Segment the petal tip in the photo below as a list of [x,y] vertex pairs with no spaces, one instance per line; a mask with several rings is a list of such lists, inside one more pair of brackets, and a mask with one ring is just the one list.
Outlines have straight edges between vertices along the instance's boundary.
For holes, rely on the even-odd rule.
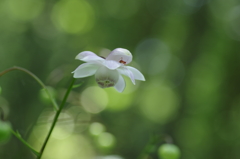
[[122,90],[118,90],[115,86],[116,91],[120,93],[121,93],[125,90],[124,89]]

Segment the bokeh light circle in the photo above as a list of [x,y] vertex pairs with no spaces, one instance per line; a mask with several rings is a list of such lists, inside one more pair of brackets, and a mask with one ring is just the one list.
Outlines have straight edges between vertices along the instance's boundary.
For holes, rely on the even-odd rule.
[[98,113],[105,109],[108,103],[108,96],[104,90],[98,87],[94,86],[88,88],[83,91],[80,98],[81,102],[82,105],[87,112],[94,113]]
[[71,115],[71,116],[74,120],[75,127],[74,130],[75,133],[80,133],[87,129],[89,125],[91,118],[91,114],[85,111],[82,107],[78,106],[70,106],[72,107],[68,108],[66,112],[70,115]]
[[109,148],[113,146],[114,146],[115,141],[115,137],[111,134],[107,132],[105,132],[101,133],[98,137],[98,142],[101,147],[105,147]]
[[[64,139],[72,135],[75,126],[74,121],[71,115],[67,113],[63,112],[59,115],[58,121],[53,131],[52,136],[53,138],[60,139]],[[36,126],[34,126],[33,133],[33,135],[39,139],[39,141],[44,139],[45,138],[45,134],[50,130],[51,124],[53,121],[55,114],[54,112],[47,110],[45,110],[40,116],[38,119]]]
[[171,54],[167,45],[163,42],[158,39],[147,39],[138,44],[138,45],[136,49],[136,56],[137,54],[136,61],[141,65],[143,73],[153,75],[161,73],[166,70],[167,67],[171,58]]
[[144,93],[140,99],[140,104],[141,110],[144,116],[153,122],[164,124],[174,117],[178,109],[179,105],[179,98],[176,92],[168,86],[166,85],[160,85],[157,80],[156,82],[152,81],[150,85],[149,84],[147,89],[146,87]]
[[105,7],[105,11],[106,11],[108,15],[117,19],[127,19],[131,17],[135,14],[136,14],[139,8],[139,4],[141,4],[136,0],[103,0],[103,3]]
[[[59,139],[64,139],[70,136],[73,132],[75,126],[73,118],[68,114],[66,113],[61,113],[58,119],[58,121],[53,131],[52,136],[53,137]],[[49,120],[52,121],[48,123],[51,123],[52,122],[55,115],[54,115],[49,118]]]
[[31,20],[35,18],[40,14],[43,9],[44,5],[44,1],[42,0],[7,0],[8,12],[10,16],[17,20],[26,21],[27,21]]
[[240,5],[232,7],[229,13],[228,20],[229,23],[227,24],[231,25],[229,27],[229,31],[228,31],[231,38],[235,39],[236,40],[240,40]]
[[58,2],[57,2],[54,7],[52,13],[52,19],[56,27],[61,30],[67,33],[75,34],[78,33],[84,33],[88,31],[93,27],[95,19],[93,7],[86,1],[84,0],[71,0],[65,1],[67,0],[62,0]]
[[105,130],[105,128],[103,124],[96,122],[95,122],[91,124],[89,128],[89,131],[92,135],[97,136],[104,132]]
[[130,79],[127,78],[129,77],[124,77],[126,84],[126,86],[123,92],[121,93],[118,92],[114,89],[116,88],[110,88],[106,89],[106,93],[108,94],[109,100],[106,110],[107,109],[111,111],[122,111],[127,109],[132,106],[132,102],[134,98],[134,93],[138,88],[141,82],[137,81],[136,80],[136,85],[133,85]]

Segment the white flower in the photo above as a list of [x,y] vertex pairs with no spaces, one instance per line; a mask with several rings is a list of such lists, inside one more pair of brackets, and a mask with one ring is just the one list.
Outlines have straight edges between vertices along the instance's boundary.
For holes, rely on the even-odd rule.
[[71,73],[74,73],[74,78],[81,78],[93,75],[95,74],[96,81],[101,88],[114,87],[117,91],[121,92],[124,90],[125,86],[125,82],[122,76],[120,75],[125,75],[129,77],[131,80],[133,84],[135,84],[135,80],[138,80],[145,81],[145,79],[141,72],[135,68],[134,68],[130,66],[124,66],[127,64],[131,62],[132,60],[132,54],[126,49],[120,48],[118,48],[114,50],[106,57],[106,59],[98,56],[94,53],[89,51],[85,51],[80,53],[76,56],[76,59],[86,62],[87,63],[82,64],[76,69]]

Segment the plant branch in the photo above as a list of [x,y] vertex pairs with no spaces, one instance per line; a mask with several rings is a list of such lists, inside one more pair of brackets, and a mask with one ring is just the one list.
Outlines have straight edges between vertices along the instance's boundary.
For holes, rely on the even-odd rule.
[[42,156],[46,146],[51,135],[55,126],[59,116],[65,104],[67,99],[70,92],[73,87],[74,81],[75,83],[75,78],[73,78],[71,83],[66,93],[60,106],[58,110],[55,115],[53,122],[46,138],[41,149],[40,154],[37,159],[41,159]]
[[19,133],[12,130],[12,134],[16,137],[26,146],[37,156],[38,156],[41,154],[38,152],[33,148],[23,139]]
[[22,71],[26,73],[36,80],[43,88],[45,90],[49,97],[56,111],[58,110],[58,106],[56,102],[49,91],[44,83],[34,74],[26,69],[25,69],[21,67],[16,66],[9,68],[1,72],[0,73],[0,77],[5,74],[11,71],[16,70]]

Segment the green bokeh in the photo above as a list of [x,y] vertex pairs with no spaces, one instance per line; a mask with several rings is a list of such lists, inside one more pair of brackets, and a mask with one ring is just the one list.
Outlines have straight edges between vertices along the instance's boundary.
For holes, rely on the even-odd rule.
[[164,144],[160,146],[158,150],[159,157],[162,159],[178,159],[180,158],[180,154],[181,154],[179,149],[176,145],[170,144]]
[[[156,133],[158,137],[154,144],[150,153],[144,154],[145,158],[158,158],[157,148],[165,141],[164,135],[170,136],[172,142],[180,148],[182,159],[239,159],[240,133],[240,70],[240,26],[240,2],[236,0],[223,1],[219,0],[174,0],[170,1],[156,0],[50,0],[0,0],[0,72],[12,66],[21,66],[34,73],[49,87],[58,104],[60,104],[68,86],[72,73],[82,62],[74,59],[79,52],[88,50],[105,57],[112,50],[119,47],[129,49],[133,55],[133,61],[130,65],[139,69],[146,78],[145,82],[137,81],[135,86],[126,76],[126,87],[123,93],[119,93],[113,88],[102,89],[97,86],[94,76],[77,80],[76,84],[84,82],[81,86],[73,89],[70,94],[57,127],[46,149],[45,159],[58,158],[70,159],[75,158],[91,159],[106,156],[116,155],[126,159],[135,159],[144,151],[149,139]],[[46,95],[41,91],[42,87],[28,75],[19,71],[14,71],[0,77],[0,106],[3,110],[4,120],[10,121],[14,130],[18,130],[22,137],[39,150],[48,130],[54,114],[54,110]],[[8,159],[21,157],[25,159],[33,159],[30,151],[13,136],[9,141],[0,147],[0,158]],[[113,141],[107,148],[102,148],[101,144],[109,143]],[[94,123],[101,123],[102,126],[93,128]],[[96,137],[103,134],[98,143]]]

